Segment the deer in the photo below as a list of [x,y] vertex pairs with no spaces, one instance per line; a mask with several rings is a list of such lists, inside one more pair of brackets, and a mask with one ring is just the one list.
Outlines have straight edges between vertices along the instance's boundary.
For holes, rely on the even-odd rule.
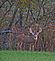
[[[24,49],[24,51],[26,46],[24,45],[28,44],[29,46],[29,50],[35,50],[35,46],[37,42],[38,36],[42,31],[42,29],[43,28],[39,27],[39,31],[37,32],[33,32],[31,26],[29,28],[29,32],[31,35],[30,36],[28,35],[22,34],[24,35],[19,34],[21,35],[17,38],[19,38],[23,40],[20,40],[21,43],[18,42],[17,45],[18,43],[17,47],[18,45],[21,51],[22,49],[23,47]],[[39,25],[38,24],[38,26],[39,26]],[[22,38],[23,38],[24,39],[22,39]],[[23,45],[25,46],[22,46]],[[18,49],[17,48],[17,50],[18,50]]]

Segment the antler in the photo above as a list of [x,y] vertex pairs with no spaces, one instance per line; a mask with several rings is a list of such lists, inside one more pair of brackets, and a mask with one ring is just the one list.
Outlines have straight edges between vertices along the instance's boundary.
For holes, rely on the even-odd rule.
[[30,26],[29,30],[32,35],[36,34],[32,31],[31,27]]
[[42,28],[40,26],[39,31],[39,32],[36,33],[38,34],[42,32]]

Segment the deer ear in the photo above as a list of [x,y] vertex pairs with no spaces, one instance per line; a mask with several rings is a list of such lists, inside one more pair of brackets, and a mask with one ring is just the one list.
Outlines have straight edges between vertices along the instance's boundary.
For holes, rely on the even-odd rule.
[[30,33],[32,33],[32,29],[30,27],[29,29]]

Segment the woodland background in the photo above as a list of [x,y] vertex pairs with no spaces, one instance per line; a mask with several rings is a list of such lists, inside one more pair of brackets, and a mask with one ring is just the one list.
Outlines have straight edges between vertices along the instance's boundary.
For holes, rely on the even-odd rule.
[[[22,34],[25,33],[25,36],[29,35],[29,32],[28,27],[34,25],[34,27],[36,23],[40,25],[38,26],[42,28],[42,32],[39,34],[38,38],[38,42],[36,44],[35,51],[55,51],[55,0],[0,0],[0,50],[30,50],[29,49],[30,46],[29,45],[32,43],[28,43],[28,46],[27,43],[25,43],[25,47],[23,47],[24,46],[24,42],[23,44],[21,49],[20,49],[19,45],[17,48],[17,43],[18,43],[21,42],[19,43],[23,42],[22,39],[23,38],[24,38]],[[33,39],[31,37],[31,39],[29,41]],[[16,33],[11,32],[13,31]],[[27,39],[26,40],[27,42]]]

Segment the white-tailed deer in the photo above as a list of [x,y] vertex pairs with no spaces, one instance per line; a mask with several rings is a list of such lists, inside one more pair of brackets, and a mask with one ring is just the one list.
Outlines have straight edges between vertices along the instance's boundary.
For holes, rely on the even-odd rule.
[[[23,39],[22,43],[24,43],[24,50],[25,48],[25,44],[29,44],[29,50],[34,50],[37,42],[38,36],[42,31],[42,29],[43,28],[39,27],[39,31],[37,32],[38,31],[34,32],[33,33],[31,26],[29,29],[29,33],[31,33],[30,37],[29,35],[24,35],[24,39]],[[37,23],[37,28],[39,26]],[[21,43],[20,47],[22,45]],[[36,30],[37,30],[37,29],[36,28]],[[34,31],[35,31],[35,30],[34,29]]]
[[[22,50],[23,49],[25,50],[26,47],[26,43],[30,47],[28,48],[29,50],[34,50],[35,49],[35,46],[38,38],[39,33],[41,33],[42,32],[42,28],[39,27],[39,31],[38,32],[36,31],[36,32],[33,32],[32,28],[31,27],[29,28],[29,33],[31,33],[31,35],[26,35],[24,34],[25,33],[25,28],[22,33],[22,31],[20,31],[20,29],[18,27],[15,26],[13,29],[15,33],[16,32],[18,35],[17,35],[17,39],[19,40],[17,41],[17,50]],[[38,26],[38,23],[37,26]],[[35,26],[34,26],[35,27]],[[36,30],[37,30],[37,29]],[[35,30],[34,30],[35,31]],[[21,33],[20,33],[21,32]]]

